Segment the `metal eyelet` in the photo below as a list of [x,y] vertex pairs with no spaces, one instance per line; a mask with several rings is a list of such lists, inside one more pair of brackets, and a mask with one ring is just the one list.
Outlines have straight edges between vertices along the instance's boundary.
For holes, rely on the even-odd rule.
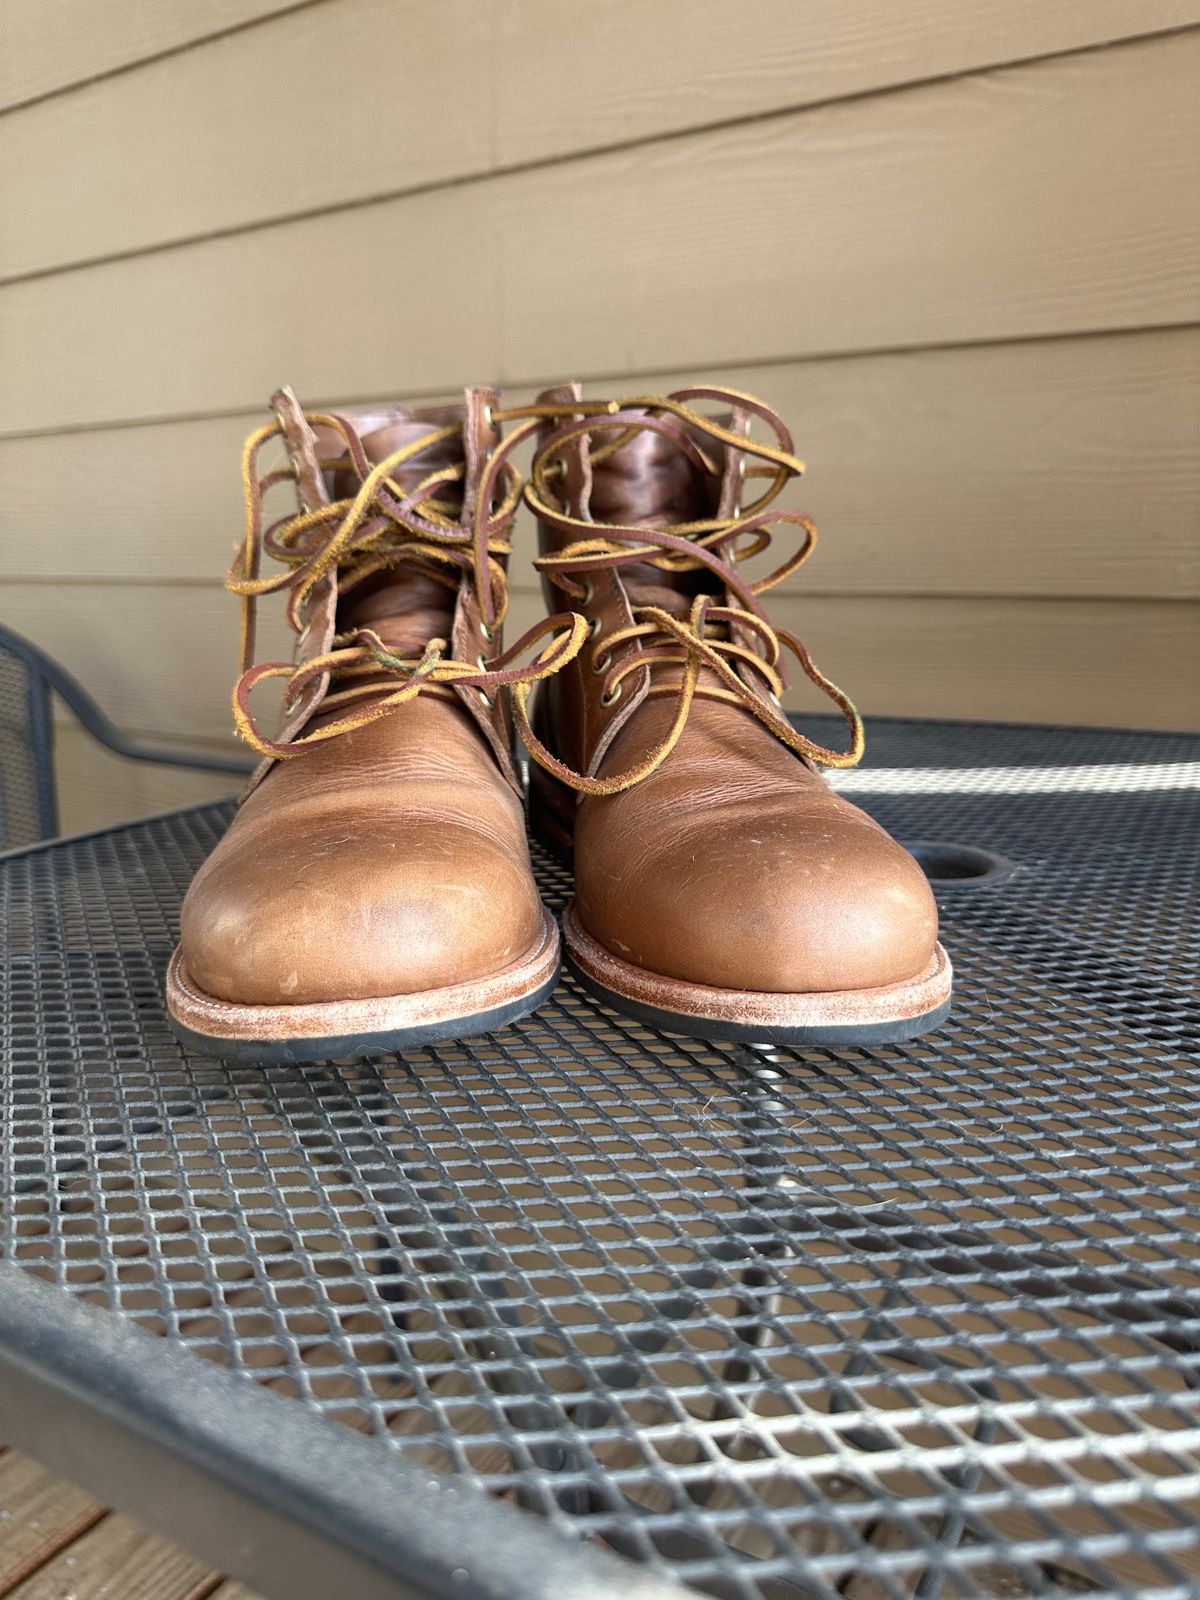
[[579,602],[581,606],[586,607],[590,605],[594,599],[595,595],[594,585],[592,580],[584,578],[584,592]]
[[606,651],[594,659],[592,665],[592,672],[596,675],[602,675],[607,672],[611,664],[611,651]]
[[485,622],[481,622],[480,627],[480,632],[481,636],[486,643],[493,643],[495,635],[493,628]]
[[490,711],[493,706],[493,702],[490,696],[481,687],[478,691],[480,700],[485,708]]
[[598,616],[592,619],[589,629],[589,637],[593,639],[597,636],[601,628],[602,624],[601,618]]
[[618,683],[615,688],[611,693],[602,694],[600,704],[606,708],[616,704],[616,702],[620,699],[623,688],[623,683]]
[[486,660],[482,653],[478,653],[476,660],[476,663],[480,670],[484,671],[488,670]]

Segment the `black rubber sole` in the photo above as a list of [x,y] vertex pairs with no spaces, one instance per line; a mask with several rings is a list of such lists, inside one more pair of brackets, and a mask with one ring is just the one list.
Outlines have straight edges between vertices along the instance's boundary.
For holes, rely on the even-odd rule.
[[682,1014],[634,1001],[598,983],[578,966],[568,953],[564,962],[571,974],[588,993],[616,1011],[657,1030],[704,1040],[734,1043],[762,1043],[842,1049],[860,1048],[905,1043],[934,1030],[947,1020],[952,1010],[952,996],[932,1010],[917,1017],[860,1026],[818,1027],[759,1027],[748,1030],[744,1025]]
[[189,1052],[239,1064],[254,1065],[300,1065],[346,1057],[374,1057],[451,1041],[465,1040],[498,1031],[534,1012],[553,992],[561,972],[561,964],[547,981],[531,994],[483,1012],[417,1027],[334,1037],[266,1041],[232,1039],[201,1034],[181,1024],[168,1011],[168,1019],[174,1034]]

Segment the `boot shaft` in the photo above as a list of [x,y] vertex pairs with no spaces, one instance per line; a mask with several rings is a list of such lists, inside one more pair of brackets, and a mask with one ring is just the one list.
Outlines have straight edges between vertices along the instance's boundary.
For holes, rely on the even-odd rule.
[[[295,484],[300,518],[277,523],[263,535],[258,513],[258,548],[236,564],[228,586],[247,597],[243,685],[252,668],[255,596],[247,579],[264,551],[291,562],[293,583],[287,613],[297,635],[291,698],[275,739],[254,739],[254,724],[244,709],[238,727],[270,758],[255,776],[260,780],[274,758],[296,752],[307,734],[323,736],[344,719],[345,689],[332,694],[333,678],[321,666],[345,641],[366,640],[380,665],[373,674],[370,661],[349,664],[359,717],[395,688],[399,663],[408,662],[410,672],[430,654],[479,669],[501,651],[511,517],[495,519],[488,507],[478,516],[481,485],[501,439],[493,417],[498,397],[493,388],[468,388],[461,404],[427,408],[364,408],[357,411],[306,413],[286,388],[272,402]],[[421,690],[455,700],[474,721],[511,785],[518,785],[508,699],[444,673]],[[260,491],[279,475],[259,479]],[[322,568],[314,583],[313,561]]]
[[[758,595],[798,568],[816,542],[812,523],[797,513],[767,509],[787,480],[803,472],[784,423],[762,403],[733,391],[698,388],[608,404],[583,400],[578,385],[565,385],[543,394],[542,401],[580,407],[572,420],[544,430],[529,484],[539,517],[539,560],[548,603],[570,603],[587,617],[592,644],[540,697],[537,724],[542,742],[551,745],[570,772],[555,774],[585,793],[616,792],[597,786],[596,775],[610,749],[648,698],[674,694],[679,708],[664,745],[656,737],[637,752],[626,781],[637,782],[673,748],[689,716],[703,718],[705,700],[739,704],[754,737],[775,737],[801,756],[834,765],[853,765],[862,749],[861,724],[848,700],[818,672],[798,640],[772,628]],[[783,645],[797,657],[806,675],[842,708],[853,733],[849,752],[832,752],[796,736],[783,715],[780,697],[787,684]],[[773,572],[751,583],[738,570],[744,559],[767,550],[775,524],[801,528],[800,550]],[[778,443],[766,444],[750,435],[755,418],[773,432]],[[712,402],[729,408],[714,418],[696,408]]]
[[[468,501],[467,478],[477,481],[481,465],[499,441],[498,430],[485,420],[484,407],[495,398],[493,391],[484,391],[484,406],[469,403],[417,409],[342,411],[338,414],[357,437],[365,463],[374,466],[426,438],[430,444],[396,466],[389,476],[399,490],[413,492],[433,473],[460,473],[432,492],[448,514],[461,522]],[[334,627],[339,635],[369,626],[398,654],[420,650],[434,638],[452,638],[465,571],[453,585],[409,562],[382,568],[339,596]],[[351,458],[344,435],[326,426],[313,429],[325,487],[332,500],[353,500],[363,481]],[[492,555],[504,571],[508,567],[508,554],[503,547]]]

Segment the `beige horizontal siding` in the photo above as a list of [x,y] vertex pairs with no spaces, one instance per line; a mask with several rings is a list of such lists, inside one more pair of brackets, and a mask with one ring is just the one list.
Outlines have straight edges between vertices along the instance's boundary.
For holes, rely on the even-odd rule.
[[499,43],[503,83],[531,70],[528,94],[505,101],[496,134],[504,160],[525,160],[758,114],[775,112],[1138,37],[1200,22],[1198,0],[997,0],[985,5],[942,0],[759,0],[732,6],[725,0],[618,0],[573,7],[568,21],[559,0],[538,0],[534,6],[509,4]]
[[602,372],[1078,332],[1200,318],[1200,194],[1191,152],[1200,144],[1199,32],[958,79],[891,96],[881,96],[522,176],[511,189],[519,225],[500,229],[501,375],[552,370],[556,362]]
[[238,777],[123,760],[100,746],[80,728],[64,721],[55,728],[55,750],[60,831],[69,833],[110,826],[129,818],[218,799],[238,791],[241,786]]
[[1200,319],[1200,196],[1192,156],[1200,130],[1200,31],[1056,59],[579,160],[17,284],[0,289],[0,433],[253,408],[286,372],[303,393],[343,395],[439,389],[481,374],[512,383],[570,370],[601,374],[740,363],[901,346],[989,341]]
[[[818,597],[792,595],[772,606],[773,619],[801,634],[826,673],[851,693],[864,712],[988,717],[1170,727],[1193,727],[1200,719],[1200,603],[1161,601]],[[130,588],[0,584],[0,614],[78,673],[117,723],[146,735],[220,738],[232,728],[229,701],[236,645],[236,605],[219,590],[171,586]],[[513,638],[541,614],[540,599],[527,589],[514,596],[511,629]],[[807,689],[792,692],[789,704],[817,706],[820,698]],[[269,632],[260,652],[265,660],[277,651],[281,634]]]
[[[815,515],[823,535],[817,554],[786,588],[799,592],[1154,597],[1200,595],[1200,328],[820,361],[724,371],[720,380],[768,399],[787,420],[811,469],[787,501]],[[258,414],[0,442],[0,500],[21,536],[0,544],[0,578],[209,582],[222,576],[242,527],[239,457],[243,436],[268,415]],[[630,387],[655,392],[681,386],[699,373],[637,376]],[[533,530],[522,521],[513,577],[528,576]]]
[[[102,584],[60,587],[46,584],[0,585],[0,619],[43,648],[74,674],[113,720],[127,732],[151,738],[223,739],[233,734],[229,701],[238,647],[238,603],[218,586],[186,587],[170,583],[132,587]],[[263,612],[267,635],[259,642],[262,660],[290,656],[291,639],[275,606]]]
[[[0,120],[0,169],[5,175],[7,225],[0,239],[0,278],[31,273],[531,162],[862,93],[1200,22],[1200,0],[1040,0],[1009,0],[985,6],[886,0],[760,0],[736,8],[721,0],[621,0],[564,10],[560,0],[484,5],[468,0],[423,4],[393,0],[340,0],[308,7],[47,101]],[[193,8],[157,7],[154,17],[185,17]],[[267,7],[227,5],[230,16]]]
[[0,109],[67,89],[72,85],[173,50],[263,16],[289,9],[297,0],[141,0],[5,0],[0,7]]

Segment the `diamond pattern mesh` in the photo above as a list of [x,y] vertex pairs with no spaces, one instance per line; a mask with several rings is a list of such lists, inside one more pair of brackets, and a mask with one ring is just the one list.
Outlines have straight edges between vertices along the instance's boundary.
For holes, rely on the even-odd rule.
[[[185,1055],[169,1033],[159,993],[181,892],[229,819],[228,805],[194,810],[8,860],[0,870],[5,946],[4,1054],[9,1068],[0,1168],[0,1247],[23,1268],[385,1443],[430,1470],[467,1474],[515,1505],[730,1600],[1086,1594],[1193,1595],[1200,1586],[1200,1184],[1197,1163],[1197,803],[1188,779],[1200,742],[1183,737],[895,722],[874,725],[869,767],[845,786],[901,838],[952,840],[1001,852],[1017,865],[1008,878],[941,891],[944,937],[959,970],[954,1018],[935,1038],[863,1053],[724,1046],[669,1037],[613,1017],[566,980],[537,1015],[497,1036],[371,1061],[257,1070]],[[565,873],[540,859],[545,895],[557,907],[570,889]]]

